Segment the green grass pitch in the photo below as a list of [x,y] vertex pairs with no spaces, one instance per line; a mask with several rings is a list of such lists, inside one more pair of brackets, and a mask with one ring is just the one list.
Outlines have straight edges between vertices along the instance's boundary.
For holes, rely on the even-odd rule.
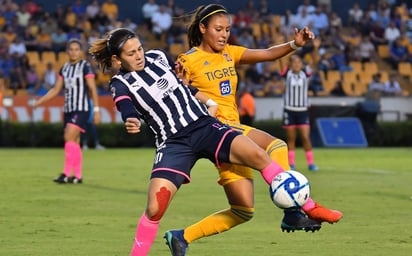
[[[56,185],[51,180],[61,172],[63,161],[63,149],[0,149],[0,255],[15,256],[37,255],[46,256],[50,255],[100,256],[129,255],[138,219],[145,207],[148,182],[153,156],[153,149],[108,149],[104,151],[89,150],[84,152],[84,185]],[[257,172],[255,182],[255,217],[249,222],[222,234],[201,239],[191,244],[188,256],[240,256],[274,255],[290,256],[311,255],[315,256],[348,255],[372,256],[389,255],[412,255],[412,148],[324,149],[315,149],[315,159],[322,171],[310,174],[306,169],[302,148],[297,150],[297,169],[306,175],[311,182],[312,197],[324,205],[344,211],[344,217],[337,225],[324,224],[319,232],[311,233],[300,232],[284,233],[280,230],[282,212],[273,205],[269,198],[268,187]],[[199,160],[192,172],[192,183],[184,186],[177,194],[161,223],[158,234],[150,255],[171,255],[162,237],[166,230],[184,227],[213,212],[226,208],[227,204],[222,188],[216,183],[217,173],[212,164],[205,160]]]

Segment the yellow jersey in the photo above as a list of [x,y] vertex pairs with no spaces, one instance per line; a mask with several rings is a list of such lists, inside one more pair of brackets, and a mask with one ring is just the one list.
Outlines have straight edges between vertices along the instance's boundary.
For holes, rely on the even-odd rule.
[[217,115],[217,118],[224,122],[229,120],[239,122],[239,118],[238,107],[236,101],[236,94],[238,79],[235,66],[239,64],[241,57],[247,48],[239,46],[226,45],[223,51],[218,53],[209,53],[202,50],[197,47],[194,47],[185,53],[178,55],[178,61],[186,71],[187,78],[191,81],[191,85],[197,88],[201,92],[219,104]]

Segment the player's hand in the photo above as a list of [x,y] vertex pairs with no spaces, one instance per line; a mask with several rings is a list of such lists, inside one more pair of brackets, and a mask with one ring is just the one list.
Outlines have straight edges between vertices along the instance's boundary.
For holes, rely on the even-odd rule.
[[128,133],[138,133],[142,130],[140,130],[141,124],[140,120],[137,118],[127,118],[125,124],[126,129]]
[[185,85],[190,85],[192,81],[187,78],[187,70],[182,66],[180,62],[175,62],[175,72],[180,79],[182,80]]
[[218,109],[218,105],[214,106],[212,106],[208,107],[208,111],[210,115],[210,116],[215,117],[216,117],[216,116]]
[[101,121],[101,116],[100,111],[96,111],[98,112],[94,112],[93,115],[94,115],[93,120],[94,124],[96,124],[96,125],[100,123]]
[[310,28],[306,27],[305,27],[299,31],[295,26],[294,30],[294,34],[295,32],[294,38],[296,46],[301,47],[305,45],[310,41],[316,38],[313,32],[308,29]]

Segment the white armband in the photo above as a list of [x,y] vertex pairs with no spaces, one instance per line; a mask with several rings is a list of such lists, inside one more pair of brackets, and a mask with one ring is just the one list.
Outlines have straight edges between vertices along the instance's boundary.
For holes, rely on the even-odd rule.
[[297,50],[299,47],[295,44],[295,40],[293,40],[289,42],[290,47],[294,50]]
[[94,106],[93,111],[94,112],[99,112],[100,110],[101,109],[97,106]]
[[216,106],[218,105],[216,102],[209,98],[206,102],[205,104],[207,107]]

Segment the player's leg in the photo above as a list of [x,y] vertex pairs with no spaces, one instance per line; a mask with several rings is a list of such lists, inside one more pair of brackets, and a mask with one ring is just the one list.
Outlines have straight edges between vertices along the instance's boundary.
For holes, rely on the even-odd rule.
[[80,133],[86,133],[87,122],[89,114],[88,112],[75,112],[72,116],[66,127],[65,134],[65,141],[73,141],[73,149],[72,153],[73,167],[74,175],[70,179],[70,183],[82,183],[83,174],[82,173],[82,152],[80,144]]
[[293,170],[295,170],[295,158],[296,140],[296,130],[295,126],[284,126],[284,128],[286,132],[287,141],[288,153],[288,157],[290,165],[290,169]]
[[149,185],[147,206],[145,212],[141,216],[139,220],[135,236],[133,247],[130,256],[146,256],[148,253],[152,245],[157,233],[159,224],[161,219],[166,211],[171,200],[178,189],[175,184],[171,181],[167,179],[163,178],[152,178]]
[[312,146],[310,138],[310,126],[305,124],[306,125],[299,125],[298,127],[299,131],[302,141],[303,147],[305,152],[305,156],[307,161],[308,169],[311,171],[317,171],[319,170],[317,166],[314,163],[314,156],[312,148]]

